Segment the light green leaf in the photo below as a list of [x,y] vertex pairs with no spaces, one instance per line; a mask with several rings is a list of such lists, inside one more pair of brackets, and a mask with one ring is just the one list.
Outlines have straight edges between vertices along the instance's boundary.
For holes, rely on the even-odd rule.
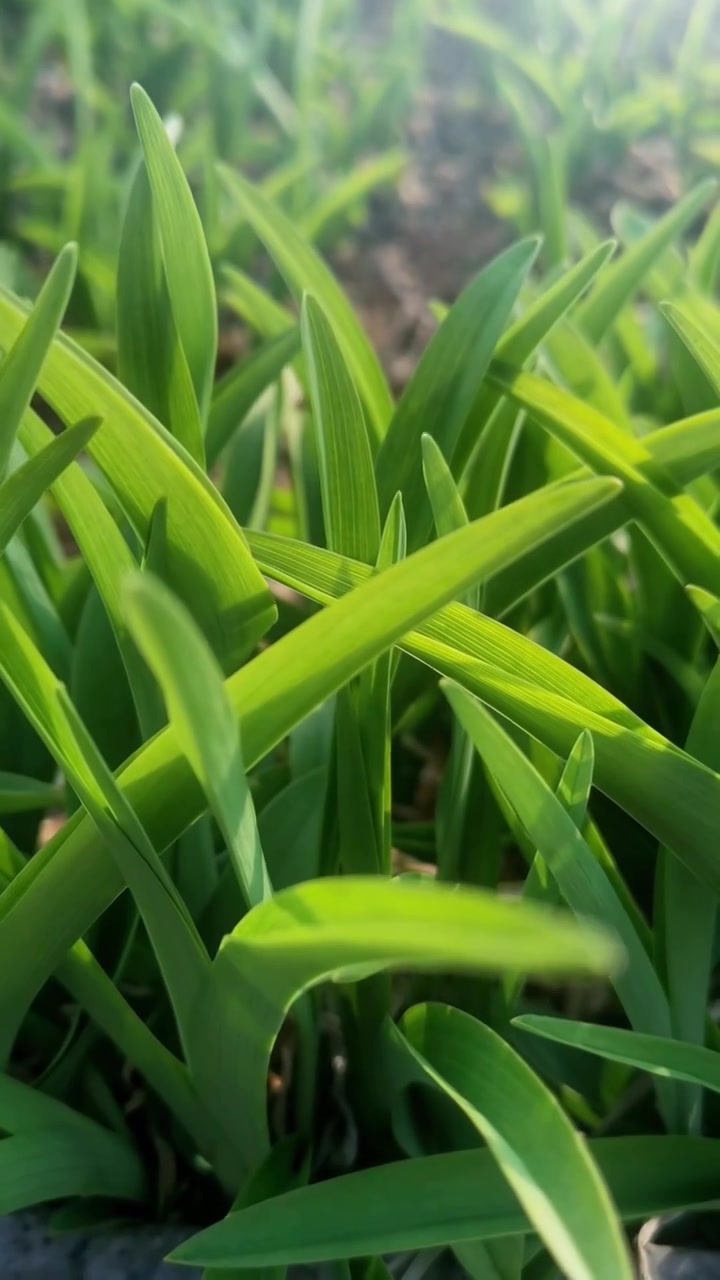
[[247,359],[231,370],[216,384],[210,408],[207,428],[206,443],[208,466],[212,466],[263,391],[279,376],[283,369],[294,357],[299,349],[300,339],[299,329],[294,327],[262,346]]
[[131,633],[162,689],[177,740],[205,792],[222,831],[236,876],[248,905],[253,906],[270,896],[271,888],[257,828],[254,807],[243,766],[238,723],[225,689],[222,673],[206,643],[187,612],[155,576],[147,572],[128,580],[125,593],[125,606]]
[[600,341],[642,282],[646,274],[667,247],[695,218],[708,201],[716,186],[714,180],[707,180],[699,184],[665,214],[608,269],[576,313],[576,322],[593,344]]
[[492,1030],[460,1010],[439,1003],[416,1006],[402,1018],[400,1029],[414,1055],[430,1076],[465,1112],[488,1146],[542,1240],[569,1280],[632,1280],[633,1270],[627,1245],[606,1186],[583,1141],[552,1094],[512,1048]]
[[213,385],[217,342],[217,318],[214,282],[201,222],[186,179],[160,118],[144,90],[136,83],[131,90],[132,107],[143,150],[152,196],[153,212],[159,237],[174,322],[196,396],[201,422],[206,420]]
[[375,562],[380,540],[380,519],[371,450],[361,404],[341,350],[322,307],[310,294],[305,294],[302,305],[301,328],[316,436],[326,538],[331,549],[371,564]]

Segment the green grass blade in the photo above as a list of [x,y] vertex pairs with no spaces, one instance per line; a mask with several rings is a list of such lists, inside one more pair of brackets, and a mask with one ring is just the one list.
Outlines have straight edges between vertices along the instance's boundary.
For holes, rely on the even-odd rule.
[[219,1122],[228,1115],[229,1092],[220,1082],[232,1080],[239,1128],[238,1144],[245,1148],[250,1168],[267,1153],[269,1143],[264,1098],[271,1050],[287,1012],[299,995],[321,981],[353,982],[391,968],[427,971],[440,968],[463,972],[552,969],[608,972],[620,962],[619,949],[600,932],[562,919],[464,887],[389,881],[386,877],[344,876],[340,883],[331,876],[288,889],[251,911],[222,943],[197,1007],[190,1044],[192,1074],[202,1097]]
[[43,449],[7,477],[0,487],[0,552],[4,549],[43,495],[86,447],[101,424],[100,419],[91,418],[64,431]]
[[327,316],[312,295],[306,294],[302,302],[301,328],[317,444],[325,529],[327,544],[331,549],[371,564],[376,561],[380,540],[380,519],[370,443],[360,400]]
[[[714,833],[720,818],[720,776],[694,761],[587,676],[538,645],[488,617],[455,603],[402,638],[399,647],[440,673],[456,681],[566,759],[580,733],[588,728],[595,742],[597,786],[676,853],[703,882],[720,892],[720,873],[714,853]],[[372,570],[323,550],[266,534],[250,535],[257,560],[268,574],[325,605],[369,579]]]
[[117,327],[118,373],[123,385],[174,435],[200,466],[204,464],[203,434],[198,401],[185,354],[175,321],[164,269],[159,235],[153,215],[153,204],[146,168],[141,164],[135,176],[123,224],[118,261],[117,290]]
[[[437,1247],[448,1243],[528,1233],[529,1221],[489,1150],[480,1148],[395,1162],[338,1177],[270,1199],[211,1226],[175,1250],[170,1260],[189,1264],[244,1268],[322,1261]],[[587,1145],[623,1220],[633,1223],[676,1210],[715,1202],[720,1171],[720,1144],[714,1139],[651,1136],[592,1139]]]
[[5,474],[12,446],[39,379],[42,367],[62,319],[74,282],[77,264],[77,248],[71,244],[65,247],[58,257],[24,326],[9,340],[5,338],[6,349],[11,340],[13,345],[0,366],[0,478]]
[[665,303],[661,309],[688,349],[703,372],[709,380],[716,392],[720,391],[720,347],[702,324],[698,323],[683,305],[676,303]]
[[614,980],[616,990],[632,1026],[662,1035],[670,1034],[670,1017],[667,999],[643,944],[603,870],[589,849],[571,816],[519,747],[482,705],[457,686],[444,682],[443,687],[451,705],[526,831],[539,851],[556,881],[563,897],[574,914],[601,922],[621,940],[627,959],[626,967]]
[[[73,422],[91,416],[102,416],[103,425],[90,442],[88,451],[108,478],[133,526],[144,536],[158,499],[167,499],[168,570],[173,588],[188,604],[225,668],[233,670],[275,618],[273,601],[249,553],[245,539],[213,486],[177,443],[110,374],[67,339],[61,337],[52,345],[41,372],[39,390],[63,418]],[[0,290],[0,344],[12,342],[21,329],[27,309],[11,295]],[[25,427],[21,428],[20,441],[26,446]]]
[[519,291],[538,252],[538,240],[528,240],[511,247],[486,266],[464,290],[427,347],[399,403],[376,458],[376,474],[381,514],[385,515],[397,491],[402,492],[411,551],[425,541],[433,518],[423,482],[421,438],[424,431],[432,434],[451,467],[460,436]]
[[143,150],[152,196],[153,211],[161,246],[167,286],[174,321],[197,400],[201,421],[206,419],[212,391],[217,347],[217,317],[214,282],[201,222],[186,179],[160,118],[144,90],[137,84],[131,88],[132,107]]
[[644,1034],[622,1029],[535,1015],[524,1015],[513,1020],[513,1025],[556,1042],[571,1046],[657,1075],[685,1081],[720,1093],[720,1054],[704,1047],[679,1040]]
[[297,353],[300,343],[299,329],[294,327],[263,345],[245,361],[237,365],[216,384],[210,408],[206,437],[206,447],[208,466],[212,466],[260,396],[272,382],[277,379],[286,365],[291,362]]
[[410,1048],[431,1079],[447,1093],[467,1115],[489,1147],[539,1235],[569,1280],[632,1280],[633,1269],[623,1233],[606,1186],[583,1141],[553,1095],[512,1048],[492,1030],[460,1010],[440,1004],[414,1006],[403,1018],[399,1027]]
[[[324,614],[317,615],[267,649],[231,679],[227,691],[240,722],[246,768],[250,768],[313,709],[431,613],[530,543],[577,516],[593,502],[605,501],[615,488],[612,482],[594,481],[555,492],[548,505],[544,493],[522,500],[426,548],[375,577]],[[91,823],[79,816],[39,853],[0,898],[0,964],[8,948],[7,982],[0,996],[11,1007],[31,997],[64,953],[118,893],[122,883]],[[165,731],[139,752],[121,773],[119,782],[154,845],[163,849],[197,817],[203,806],[202,795],[171,731]]]
[[672,241],[690,225],[707,203],[716,185],[714,180],[707,180],[700,183],[653,225],[647,233],[633,245],[608,269],[576,313],[576,322],[590,340],[597,345],[614,322],[622,309],[642,283],[645,276]]
[[226,692],[221,671],[205,641],[185,609],[153,574],[145,573],[129,580],[125,594],[125,606],[132,635],[161,687],[177,740],[204,790],[225,839],[230,858],[247,904],[253,906],[270,896],[271,888],[256,824],[254,807],[243,766],[238,724]]
[[306,292],[314,294],[330,321],[363,402],[374,444],[382,438],[392,411],[392,399],[378,360],[345,295],[327,266],[288,218],[252,184],[226,167],[221,165],[221,176],[228,192],[241,206],[246,216],[262,240],[297,300]]
[[141,1168],[131,1147],[106,1140],[114,1135],[100,1133],[95,1137],[85,1136],[81,1141],[74,1125],[30,1132],[0,1140],[0,1213],[7,1215],[40,1204],[75,1197],[90,1199],[96,1196],[111,1200],[144,1201],[147,1193]]

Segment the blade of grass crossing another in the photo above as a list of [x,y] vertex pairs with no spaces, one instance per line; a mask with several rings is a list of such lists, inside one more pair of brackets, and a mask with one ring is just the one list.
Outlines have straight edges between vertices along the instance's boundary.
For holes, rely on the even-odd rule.
[[8,476],[0,486],[0,553],[4,549],[43,495],[86,447],[101,424],[100,419],[92,418],[65,430],[43,449]]
[[[617,489],[613,481],[592,481],[521,500],[435,543],[378,575],[326,612],[313,617],[267,649],[234,675],[227,686],[234,712],[240,718],[245,764],[248,770],[313,709],[421,621],[530,544],[581,515],[593,503],[607,501]],[[80,815],[35,857],[0,898],[0,966],[7,960],[0,1004],[12,1009],[29,1001],[65,952],[121,890],[121,881],[91,823]],[[117,779],[156,848],[165,848],[204,808],[202,796],[172,730],[165,730],[135,755]]]

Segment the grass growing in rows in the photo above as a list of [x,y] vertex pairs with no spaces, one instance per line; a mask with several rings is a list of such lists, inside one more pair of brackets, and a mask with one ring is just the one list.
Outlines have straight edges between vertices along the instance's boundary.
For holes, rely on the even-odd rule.
[[[720,1172],[718,1033],[711,1016],[720,869],[719,676],[720,315],[713,300],[720,234],[707,181],[618,247],[594,242],[570,265],[538,270],[539,240],[521,239],[480,270],[446,314],[397,403],[346,296],[296,224],[247,179],[228,177],[244,221],[258,235],[287,286],[287,305],[245,283],[244,306],[260,340],[252,355],[216,381],[216,289],[200,218],[180,163],[148,95],[136,86],[131,98],[142,154],[127,201],[117,268],[117,378],[59,330],[76,276],[77,249],[62,248],[34,304],[0,291],[0,675],[2,683],[0,894],[0,1206],[4,1212],[50,1201],[58,1227],[169,1213],[207,1225],[174,1255],[213,1274],[331,1259],[380,1276],[388,1253],[451,1250],[470,1276],[630,1278],[632,1229],[651,1215],[715,1200]],[[46,813],[66,817],[46,844],[37,834]]]

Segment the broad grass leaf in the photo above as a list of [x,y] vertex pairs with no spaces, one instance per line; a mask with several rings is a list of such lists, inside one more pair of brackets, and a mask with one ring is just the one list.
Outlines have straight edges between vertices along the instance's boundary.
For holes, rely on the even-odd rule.
[[221,670],[190,615],[154,575],[146,572],[129,580],[125,589],[125,608],[132,635],[160,685],[177,740],[203,788],[223,834],[234,870],[248,906],[253,906],[270,896],[271,886],[259,838],[253,802],[243,766],[238,723],[225,689]]
[[297,230],[290,219],[247,180],[222,165],[219,172],[228,192],[240,205],[245,215],[264,243],[297,301],[305,291],[314,295],[330,321],[363,402],[372,436],[372,444],[377,444],[384,434],[392,411],[392,399],[378,360],[345,295],[329,269],[314,249]]
[[301,327],[316,437],[326,539],[331,549],[368,563],[375,563],[380,541],[380,519],[371,448],[361,404],[343,354],[323,309],[311,294],[305,294],[302,305]]
[[[426,617],[527,546],[578,515],[592,503],[606,501],[615,490],[613,482],[593,481],[547,495],[532,496],[433,544],[378,575],[327,612],[311,618],[238,671],[227,686],[241,728],[245,765],[249,770],[306,715]],[[24,1006],[75,940],[81,937],[121,889],[122,883],[91,822],[79,816],[37,855],[0,898],[0,964],[8,948],[7,981],[0,993],[0,1002],[11,1009]],[[172,732],[166,730],[140,751],[120,774],[118,783],[155,847],[164,848],[197,817],[203,806],[202,794]]]
[[116,1136],[98,1129],[97,1135],[79,1135],[75,1126],[59,1126],[38,1131],[30,1131],[0,1140],[0,1213],[7,1215],[45,1203],[75,1197],[144,1202],[147,1192],[142,1169],[131,1146],[112,1141]]
[[422,473],[421,438],[424,432],[432,434],[451,468],[463,427],[484,378],[494,350],[506,324],[519,291],[537,254],[538,240],[529,240],[510,247],[484,268],[464,290],[429,343],[397,407],[375,461],[381,515],[386,513],[397,491],[402,493],[408,529],[408,547],[413,551],[426,540],[432,520]]
[[686,1042],[681,1040],[649,1035],[623,1029],[536,1015],[527,1014],[514,1019],[512,1024],[525,1031],[661,1076],[680,1080],[720,1093],[720,1054],[701,1045]]
[[678,303],[665,303],[662,308],[663,312],[688,349],[716,392],[720,392],[720,347],[715,339],[707,330],[688,310],[686,306]]
[[[63,317],[75,278],[77,262],[77,250],[75,245],[69,244],[60,253],[46,281],[21,333],[13,335],[12,344],[0,367],[0,477],[5,474],[14,440],[37,384],[45,360]],[[9,345],[6,337],[4,345]]]
[[[457,1241],[491,1239],[530,1231],[528,1219],[488,1149],[476,1149],[398,1161],[338,1177],[263,1202],[210,1227],[176,1249],[170,1259],[188,1264],[248,1268],[259,1266],[322,1261],[437,1247]],[[715,1139],[665,1136],[590,1139],[588,1150],[607,1185],[621,1218],[630,1223],[716,1201],[720,1166],[720,1147]]]
[[440,1003],[412,1007],[403,1017],[399,1028],[410,1049],[431,1078],[458,1104],[481,1134],[538,1233],[569,1280],[632,1280],[633,1270],[627,1245],[607,1188],[581,1136],[575,1130],[556,1099],[519,1055],[494,1031],[462,1011]]
[[380,876],[343,876],[341,883],[330,876],[288,889],[250,911],[222,943],[199,999],[189,1044],[191,1072],[202,1097],[219,1120],[228,1116],[228,1079],[234,1089],[238,1147],[244,1150],[250,1168],[265,1155],[269,1145],[264,1101],[270,1052],[290,1005],[304,992],[324,979],[345,982],[393,968],[427,971],[440,968],[464,972],[545,971],[549,970],[606,972],[620,963],[620,953],[601,931],[466,888],[392,881]]
[[588,297],[577,310],[575,321],[588,338],[596,344],[603,338],[625,305],[641,285],[646,275],[666,248],[689,225],[706,205],[716,186],[714,180],[709,179],[700,183],[676,204],[606,270]]
[[132,107],[142,146],[152,197],[153,212],[160,244],[174,323],[195,394],[201,423],[206,421],[213,386],[217,343],[217,315],[214,282],[201,222],[186,179],[161,120],[144,90],[137,84],[131,88]]
[[[276,607],[249,553],[245,539],[213,486],[177,443],[110,374],[67,339],[60,336],[51,347],[41,372],[39,390],[60,416],[73,422],[97,414],[104,422],[90,442],[88,451],[110,482],[133,526],[144,536],[158,499],[167,499],[168,568],[173,586],[192,610],[225,669],[233,669],[274,620]],[[28,310],[12,296],[0,290],[0,343],[9,344],[21,330]],[[19,436],[22,445],[32,451],[24,423]]]

